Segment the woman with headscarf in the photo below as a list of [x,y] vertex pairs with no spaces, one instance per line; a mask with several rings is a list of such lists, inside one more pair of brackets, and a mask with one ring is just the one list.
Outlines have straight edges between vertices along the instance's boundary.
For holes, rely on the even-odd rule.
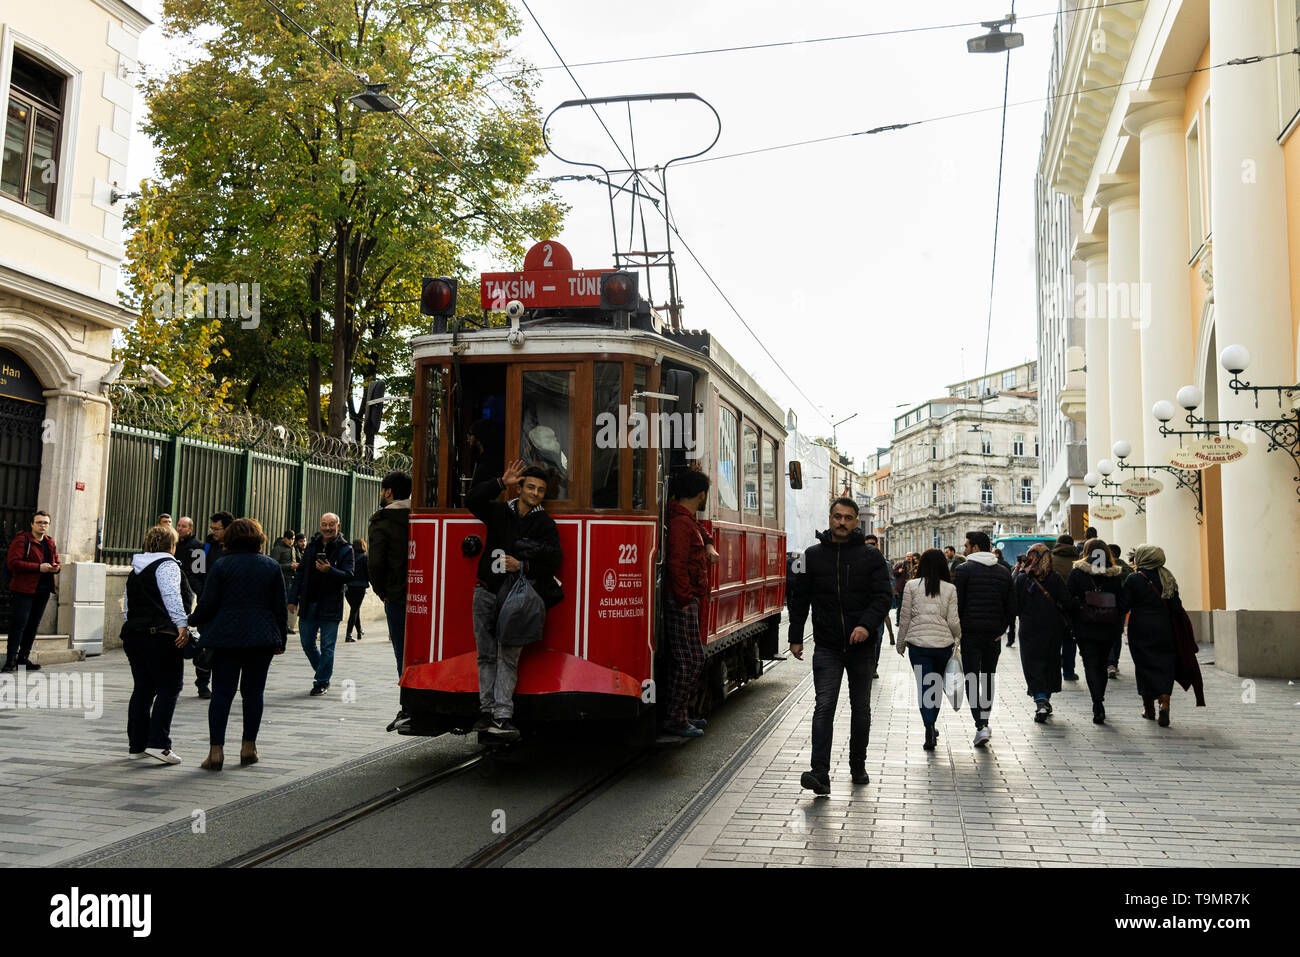
[[1134,551],[1135,571],[1124,582],[1124,597],[1130,612],[1128,631],[1130,653],[1134,661],[1137,689],[1144,703],[1143,718],[1156,719],[1155,704],[1159,703],[1159,726],[1168,727],[1170,723],[1170,700],[1177,669],[1177,651],[1169,607],[1180,602],[1176,579],[1165,566],[1165,554],[1160,547],[1142,544]]
[[1120,571],[1106,542],[1093,538],[1085,543],[1082,558],[1074,563],[1066,583],[1071,599],[1071,633],[1083,658],[1086,681],[1092,698],[1094,723],[1105,723],[1104,696],[1108,679],[1107,665],[1109,653],[1114,641],[1123,632],[1125,608]]
[[1021,662],[1029,696],[1034,700],[1036,711],[1034,720],[1042,724],[1052,712],[1051,695],[1061,690],[1061,643],[1067,632],[1069,611],[1072,602],[1064,580],[1054,571],[1051,552],[1044,543],[1032,545],[1025,557],[1024,568],[1015,578],[1015,592],[1020,621]]

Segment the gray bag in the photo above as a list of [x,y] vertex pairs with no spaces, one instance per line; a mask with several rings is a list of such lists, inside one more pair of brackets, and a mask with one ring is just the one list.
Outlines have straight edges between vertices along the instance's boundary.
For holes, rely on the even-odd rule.
[[522,646],[540,639],[543,631],[546,609],[543,601],[531,583],[520,573],[508,587],[506,596],[500,605],[496,627],[496,635],[501,644],[507,646]]

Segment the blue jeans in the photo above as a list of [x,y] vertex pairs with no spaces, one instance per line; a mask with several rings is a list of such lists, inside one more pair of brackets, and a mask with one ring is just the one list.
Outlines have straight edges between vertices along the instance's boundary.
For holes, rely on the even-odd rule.
[[908,645],[907,650],[917,681],[918,701],[923,721],[929,727],[936,723],[944,696],[943,687],[943,673],[952,654],[952,646],[941,648],[918,647],[913,645]]
[[[335,646],[340,623],[337,619],[333,621],[321,621],[316,618],[317,608],[314,604],[299,607],[299,626],[301,645],[315,672],[314,684],[318,686],[327,685],[332,675]],[[317,651],[317,633],[319,629],[320,647]]]
[[396,660],[398,674],[400,679],[404,664],[404,638],[406,603],[406,597],[403,593],[400,597],[391,597],[383,603],[389,634]]

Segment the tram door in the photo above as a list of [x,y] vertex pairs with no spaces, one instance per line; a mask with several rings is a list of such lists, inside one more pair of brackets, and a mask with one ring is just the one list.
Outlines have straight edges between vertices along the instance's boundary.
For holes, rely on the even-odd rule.
[[[41,440],[45,410],[41,385],[25,362],[8,350],[0,348],[0,561],[4,560],[10,543],[16,535],[29,529],[33,514],[37,507],[43,444]],[[0,587],[0,628],[8,629],[11,618],[11,599],[8,589]]]
[[451,439],[455,445],[454,472],[451,476],[449,506],[463,507],[465,497],[477,475],[478,480],[500,476],[504,470],[506,383],[507,366],[502,363],[463,363],[460,372],[460,392]]

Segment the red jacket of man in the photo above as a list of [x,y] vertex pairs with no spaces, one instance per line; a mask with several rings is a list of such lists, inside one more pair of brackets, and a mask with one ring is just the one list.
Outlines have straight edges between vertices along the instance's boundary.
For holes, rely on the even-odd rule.
[[698,598],[703,602],[709,591],[707,547],[712,541],[692,513],[674,500],[669,505],[667,556],[668,585],[673,596],[679,605],[686,605]]
[[51,564],[61,565],[54,540],[48,534],[40,543],[27,530],[15,536],[9,547],[6,561],[11,574],[9,590],[16,593],[33,594],[37,588],[40,576],[39,566],[45,561],[43,543],[49,542],[51,557]]

